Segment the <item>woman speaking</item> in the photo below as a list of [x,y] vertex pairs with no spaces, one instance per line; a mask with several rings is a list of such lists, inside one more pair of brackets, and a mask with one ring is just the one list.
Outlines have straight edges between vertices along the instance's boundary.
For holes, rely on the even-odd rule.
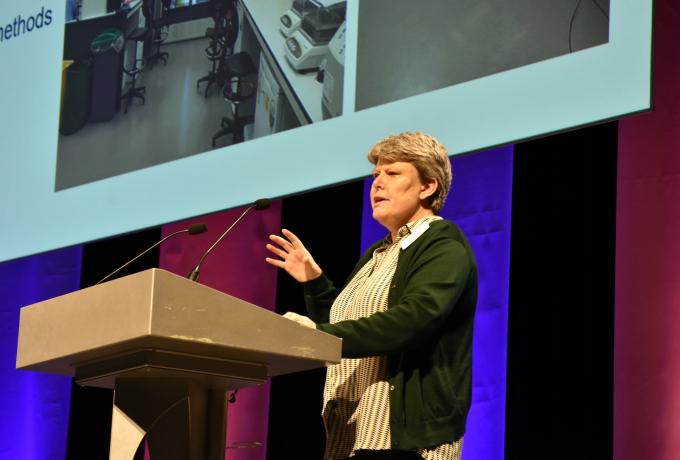
[[370,194],[373,216],[389,232],[385,238],[371,246],[358,262],[347,283],[339,293],[298,238],[285,228],[281,236],[273,235],[267,247],[276,257],[266,259],[268,263],[285,270],[303,285],[308,317],[289,312],[285,316],[299,323],[342,338],[342,363],[328,367],[324,391],[323,418],[327,434],[325,460],[365,458],[451,460],[460,458],[467,415],[471,401],[471,361],[473,322],[477,295],[477,270],[470,245],[460,229],[438,215],[451,185],[451,168],[445,147],[428,134],[407,132],[383,139],[369,151],[368,158],[375,166]]

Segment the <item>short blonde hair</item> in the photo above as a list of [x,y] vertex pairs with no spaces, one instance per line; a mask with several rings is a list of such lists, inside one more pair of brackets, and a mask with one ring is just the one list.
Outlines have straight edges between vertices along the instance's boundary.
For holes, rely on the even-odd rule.
[[437,180],[438,187],[427,203],[435,214],[439,214],[450,189],[452,176],[450,162],[446,148],[432,136],[421,132],[404,132],[382,139],[371,148],[368,153],[368,160],[375,165],[381,160],[388,162],[407,162],[414,165],[422,181]]

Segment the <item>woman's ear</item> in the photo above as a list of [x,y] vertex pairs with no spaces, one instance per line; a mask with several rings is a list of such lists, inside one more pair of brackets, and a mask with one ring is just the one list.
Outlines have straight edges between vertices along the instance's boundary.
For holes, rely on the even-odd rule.
[[421,189],[419,196],[420,200],[426,200],[431,197],[435,193],[438,188],[438,184],[437,180],[433,178],[426,181],[422,184]]

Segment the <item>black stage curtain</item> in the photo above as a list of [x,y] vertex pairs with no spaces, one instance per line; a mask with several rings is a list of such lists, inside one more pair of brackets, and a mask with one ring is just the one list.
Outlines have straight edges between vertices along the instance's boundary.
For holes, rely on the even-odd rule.
[[614,274],[617,138],[618,123],[613,122],[519,144],[515,146],[512,223],[506,430],[506,460],[523,460],[531,458],[562,459],[612,459]]

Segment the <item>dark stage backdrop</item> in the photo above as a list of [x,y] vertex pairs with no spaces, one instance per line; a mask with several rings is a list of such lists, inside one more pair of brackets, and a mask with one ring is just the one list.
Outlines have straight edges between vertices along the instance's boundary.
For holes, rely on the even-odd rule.
[[611,459],[613,327],[614,303],[614,258],[617,126],[615,122],[515,145],[513,198],[508,359],[508,391],[505,459],[512,460],[535,458],[566,459]]

